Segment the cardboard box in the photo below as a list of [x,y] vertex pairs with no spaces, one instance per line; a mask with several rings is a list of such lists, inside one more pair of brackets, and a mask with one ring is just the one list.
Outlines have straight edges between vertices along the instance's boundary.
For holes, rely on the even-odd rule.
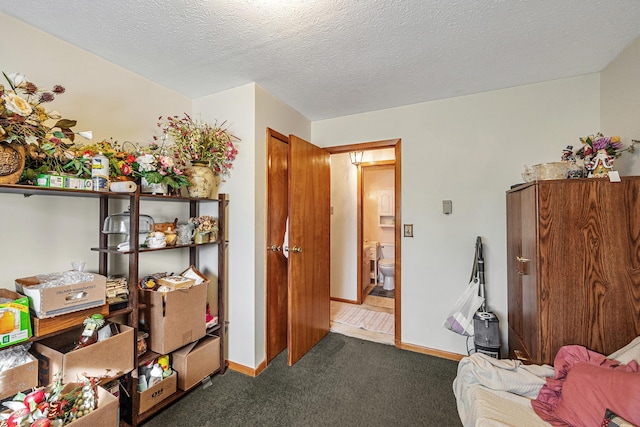
[[63,376],[63,383],[76,381],[79,376],[84,375],[92,377],[105,377],[104,381],[120,376],[133,370],[134,364],[134,346],[135,340],[134,329],[125,325],[118,325],[120,333],[107,339],[73,351],[69,351],[81,334],[83,327],[75,328],[67,332],[33,343],[32,352],[39,361],[39,385],[44,386],[54,381],[54,375],[62,371]]
[[4,371],[0,373],[0,399],[12,397],[19,392],[25,391],[31,388],[37,387],[38,383],[38,364],[37,359],[27,352],[26,357],[30,360],[26,363]]
[[196,342],[190,344],[172,353],[172,367],[178,374],[178,388],[182,390],[187,390],[200,383],[202,379],[210,375],[220,367],[220,337],[207,337]]
[[29,302],[28,298],[15,292],[4,289],[0,289],[0,298],[11,300],[10,302],[0,303],[0,348],[28,340],[32,334],[32,330],[29,312]]
[[76,284],[37,289],[33,289],[33,286],[40,284],[40,280],[36,277],[31,277],[16,279],[15,284],[17,291],[29,297],[30,308],[38,318],[45,318],[98,306],[106,304],[106,277],[98,274],[93,274],[93,280]]
[[174,371],[174,373],[153,386],[142,392],[137,392],[139,395],[139,399],[138,414],[141,414],[164,400],[176,392],[177,388],[177,375]]
[[140,296],[139,300],[145,307],[142,313],[145,321],[149,327],[148,347],[153,351],[160,354],[167,354],[187,344],[202,338],[206,332],[206,312],[207,284],[203,283],[186,289],[180,289],[168,292],[160,292],[148,290],[139,290]]
[[[97,391],[98,405],[96,409],[90,413],[66,425],[74,427],[118,427],[120,422],[119,419],[119,399],[111,394],[106,390],[98,386]],[[78,383],[69,383],[63,387],[62,393],[68,393],[80,384]],[[2,413],[9,415],[12,411],[7,410]]]
[[[81,418],[77,419],[66,426],[79,427],[117,427],[119,424],[119,399],[100,386],[97,387],[98,406],[95,410]],[[69,383],[63,389],[63,393],[66,393],[70,391],[79,384],[75,383]]]

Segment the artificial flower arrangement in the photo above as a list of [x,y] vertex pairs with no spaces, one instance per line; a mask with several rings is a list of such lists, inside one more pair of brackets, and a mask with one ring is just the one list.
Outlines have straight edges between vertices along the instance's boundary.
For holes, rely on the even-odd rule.
[[215,218],[211,216],[205,215],[201,216],[189,218],[189,224],[194,226],[196,232],[195,237],[195,243],[202,243],[208,241],[212,242],[217,241],[218,237],[218,224]]
[[623,154],[621,153],[630,149],[633,153],[633,145],[628,148],[629,149],[624,150],[619,136],[606,137],[601,133],[579,138],[582,144],[578,149],[576,153],[577,156],[582,159],[591,157],[596,155],[599,150],[604,150],[610,158],[616,158]]
[[580,138],[581,145],[575,153],[577,157],[584,160],[584,165],[589,173],[588,177],[604,177],[607,170],[611,170],[615,159],[619,157],[625,152],[633,153],[635,149],[634,145],[640,141],[632,140],[632,144],[625,148],[621,141],[619,136],[605,136],[600,132],[595,134]]
[[64,393],[64,387],[58,378],[50,386],[37,388],[28,394],[18,393],[12,400],[4,402],[3,405],[12,411],[0,414],[4,426],[11,427],[35,426],[42,427],[60,427],[68,424],[94,411],[97,407],[97,385],[99,380],[95,378],[85,379],[74,388]]
[[[47,148],[58,145],[65,140],[74,141],[75,133],[70,129],[76,125],[76,121],[64,119],[57,111],[46,111],[44,104],[52,102],[56,96],[65,93],[65,87],[56,84],[50,91],[40,89],[24,75],[19,73],[13,73],[7,74],[2,72],[8,84],[8,88],[0,83],[0,140],[15,144],[37,144]],[[81,136],[91,139],[91,132],[80,132]]]
[[[52,90],[41,90],[23,74],[17,73],[2,73],[8,85],[0,84],[0,150],[1,170],[0,182],[7,183],[15,183],[23,173],[23,168],[26,162],[27,157],[39,159],[42,163],[49,163],[48,167],[61,167],[68,159],[67,144],[72,144],[75,138],[75,133],[70,129],[76,125],[76,120],[63,119],[58,111],[46,111],[44,104],[52,102],[56,96],[65,93],[65,88],[60,85],[53,86]],[[90,140],[92,135],[90,131],[77,133]]]
[[[130,165],[134,175],[143,178],[150,184],[165,184],[174,189],[188,186],[189,182],[183,171],[179,166],[175,164],[173,156],[165,152],[156,144],[152,143],[147,147],[142,148],[138,150]],[[125,162],[121,164],[121,168],[130,163]],[[126,160],[132,160],[131,156]]]
[[205,215],[203,216],[193,217],[189,219],[189,223],[194,225],[196,231],[201,232],[212,232],[217,233],[218,227],[216,219],[211,216]]
[[[221,176],[229,175],[232,164],[236,157],[237,151],[233,141],[239,139],[228,132],[224,127],[224,122],[219,127],[217,123],[212,126],[207,123],[194,119],[189,115],[185,113],[183,117],[170,116],[165,119],[161,116],[158,121],[158,127],[162,130],[163,138],[170,137],[173,143],[171,148],[177,161],[184,167],[200,162],[205,163]],[[154,137],[157,142],[158,137]]]
[[[147,182],[153,184],[158,183],[167,184],[170,188],[175,189],[188,186],[189,182],[182,169],[175,165],[173,156],[166,154],[154,143],[145,148],[129,142],[121,144],[116,141],[104,140],[97,143],[82,146],[70,145],[60,145],[58,149],[63,150],[61,155],[52,155],[47,152],[40,152],[35,155],[28,155],[25,171],[26,178],[32,181],[38,173],[45,173],[51,171],[58,173],[66,173],[85,178],[91,177],[91,163],[94,156],[101,153],[109,159],[109,175],[111,180],[137,180],[144,177]],[[129,150],[125,149],[125,145],[130,146]]]

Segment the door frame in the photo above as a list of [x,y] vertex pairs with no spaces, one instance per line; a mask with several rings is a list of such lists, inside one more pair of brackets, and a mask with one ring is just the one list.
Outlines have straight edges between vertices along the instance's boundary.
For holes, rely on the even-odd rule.
[[[269,257],[284,257],[284,248],[288,242],[283,240],[282,246],[278,246],[280,237],[271,235],[271,231],[275,228],[272,209],[272,190],[277,183],[272,181],[271,167],[274,161],[271,157],[270,145],[272,138],[286,145],[288,150],[289,141],[288,137],[272,129],[267,127],[266,132],[267,147],[266,184],[266,238],[267,244],[265,260],[265,341],[266,365],[282,351],[287,349],[287,304],[281,305],[278,296],[286,295],[288,300],[288,267],[270,262]],[[282,277],[270,276],[270,270],[274,265],[278,268],[283,268],[284,282],[280,281]],[[288,178],[286,178],[287,185],[286,196],[287,202],[284,209],[288,218]],[[286,235],[286,228],[282,225],[282,236]]]
[[[394,230],[395,252],[395,287],[394,310],[394,343],[396,347],[401,347],[401,262],[401,202],[401,138],[392,139],[345,145],[328,147],[324,147],[330,155],[335,154],[349,153],[355,151],[367,151],[388,148],[394,148],[395,166],[394,188],[395,206],[395,225]],[[358,214],[357,237],[357,261],[358,303],[362,303],[362,272],[360,267],[363,262],[363,249],[362,242],[363,234],[361,216],[362,209],[361,198],[358,198],[357,210]],[[360,187],[362,177],[362,173],[360,165],[358,165],[358,186]],[[369,163],[370,166],[376,163],[374,162]]]

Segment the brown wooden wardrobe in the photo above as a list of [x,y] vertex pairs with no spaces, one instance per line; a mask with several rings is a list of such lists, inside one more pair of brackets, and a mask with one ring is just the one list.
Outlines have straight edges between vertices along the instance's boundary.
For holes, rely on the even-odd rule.
[[640,177],[623,177],[620,183],[600,178],[553,180],[527,183],[507,191],[506,200],[507,211],[508,333],[509,356],[529,363],[552,364],[556,353],[562,345],[577,344],[606,355],[622,347],[640,334]]

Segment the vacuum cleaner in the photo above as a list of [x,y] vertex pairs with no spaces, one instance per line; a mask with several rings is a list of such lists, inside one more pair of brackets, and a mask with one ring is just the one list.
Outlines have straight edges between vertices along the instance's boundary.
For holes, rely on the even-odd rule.
[[484,300],[479,310],[475,313],[473,318],[474,326],[474,342],[475,352],[483,353],[491,357],[500,359],[500,344],[499,321],[497,317],[493,312],[487,311],[486,302],[486,295],[484,271],[484,262],[481,236],[478,236],[476,242],[476,252],[471,279],[478,278],[480,287],[479,289],[480,295]]

